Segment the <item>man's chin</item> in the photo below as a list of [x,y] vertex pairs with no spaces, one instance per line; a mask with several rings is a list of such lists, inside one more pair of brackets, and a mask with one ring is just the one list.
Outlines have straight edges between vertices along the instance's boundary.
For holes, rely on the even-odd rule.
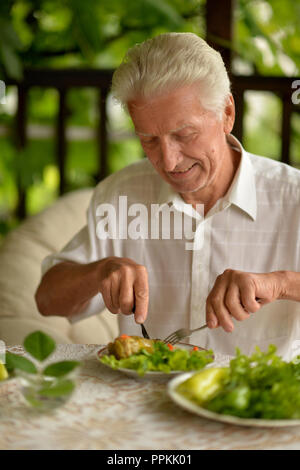
[[169,183],[175,191],[179,193],[188,195],[190,193],[194,193],[203,189],[207,186],[205,183],[196,182],[198,183],[184,182],[185,181],[179,182],[169,181]]

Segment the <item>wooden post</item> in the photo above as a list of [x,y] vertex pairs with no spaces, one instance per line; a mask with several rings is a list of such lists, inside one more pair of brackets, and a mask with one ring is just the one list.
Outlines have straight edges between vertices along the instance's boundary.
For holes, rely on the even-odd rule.
[[226,68],[230,74],[231,66],[232,54],[229,45],[232,44],[233,30],[233,16],[234,0],[206,0],[206,39],[209,45],[220,52],[223,58]]
[[57,119],[57,155],[59,171],[60,176],[59,193],[60,195],[64,194],[66,190],[65,177],[65,165],[67,148],[66,143],[66,115],[67,117],[66,108],[66,92],[65,88],[59,88],[59,107]]
[[[206,0],[206,39],[209,45],[220,52],[224,61],[231,83],[233,79],[231,71],[232,55],[232,51],[231,47],[233,40],[233,20],[234,0]],[[244,103],[244,94],[243,90],[233,88],[233,92],[236,108],[236,117],[234,127],[232,132],[242,143],[243,135],[243,125]]]
[[99,115],[100,115],[98,131],[99,166],[98,175],[99,181],[105,178],[108,174],[108,164],[107,160],[108,154],[108,147],[107,124],[107,108],[106,110],[107,101],[108,89],[104,87],[99,90]]
[[[17,91],[18,89],[18,101],[16,117],[16,146],[18,151],[22,151],[25,147],[27,142],[26,129],[26,122],[27,100],[27,88],[22,85],[23,84],[18,84]],[[16,212],[18,218],[23,219],[26,217],[26,192],[21,182],[19,171],[17,174],[16,180],[18,192],[18,204]],[[16,158],[20,158],[19,154]]]
[[236,116],[232,133],[242,144],[243,138],[243,134],[244,128],[243,130],[244,112],[244,91],[242,90],[235,90],[237,89],[233,90],[233,94],[235,103],[235,106]]
[[292,105],[291,98],[290,94],[284,94],[282,97],[282,111],[281,134],[281,161],[287,164],[290,164],[290,151],[291,129],[291,119]]

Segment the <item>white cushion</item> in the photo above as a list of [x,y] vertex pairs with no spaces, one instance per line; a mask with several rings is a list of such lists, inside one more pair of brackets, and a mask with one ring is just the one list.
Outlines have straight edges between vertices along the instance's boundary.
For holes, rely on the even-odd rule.
[[41,277],[41,260],[52,252],[58,251],[86,224],[86,212],[92,193],[92,189],[84,189],[69,193],[60,198],[50,207],[38,214],[29,218],[7,236],[0,248],[0,337],[7,345],[21,344],[25,336],[31,332],[39,329],[49,334],[59,343],[81,343],[104,344],[118,335],[117,317],[106,310],[95,316],[71,325],[67,319],[56,316],[50,317],[43,317],[38,311],[33,297]]

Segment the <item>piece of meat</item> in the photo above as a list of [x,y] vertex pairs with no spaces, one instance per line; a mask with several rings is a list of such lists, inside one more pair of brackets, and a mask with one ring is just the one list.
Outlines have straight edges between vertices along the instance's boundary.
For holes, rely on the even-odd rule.
[[143,349],[144,349],[150,353],[154,352],[154,340],[142,338],[143,337],[123,335],[117,338],[116,338],[114,342],[108,344],[108,349],[109,353],[114,355],[117,359],[121,359],[126,358],[132,355],[137,353]]

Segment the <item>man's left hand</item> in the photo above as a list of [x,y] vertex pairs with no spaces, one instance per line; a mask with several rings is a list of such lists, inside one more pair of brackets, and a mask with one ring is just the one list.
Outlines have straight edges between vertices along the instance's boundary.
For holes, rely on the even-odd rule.
[[221,325],[226,332],[232,332],[234,328],[232,317],[239,321],[245,320],[253,313],[258,311],[262,305],[269,303],[277,299],[282,298],[283,280],[283,273],[278,271],[274,272],[258,274],[239,271],[238,270],[226,269],[223,274],[218,276],[206,302],[206,320],[209,327],[215,328]]

